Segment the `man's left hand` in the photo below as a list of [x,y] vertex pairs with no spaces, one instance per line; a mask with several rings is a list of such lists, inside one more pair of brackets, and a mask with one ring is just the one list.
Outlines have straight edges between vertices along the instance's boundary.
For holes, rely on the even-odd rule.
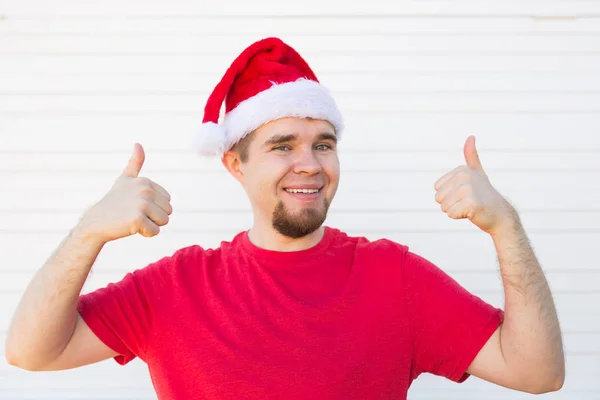
[[474,136],[468,136],[464,146],[464,155],[466,164],[458,167],[442,176],[434,185],[436,191],[435,200],[441,205],[441,209],[452,219],[468,219],[482,230],[490,234],[494,235],[503,230],[514,226],[518,219],[517,213],[510,203],[492,186],[483,168],[476,149]]

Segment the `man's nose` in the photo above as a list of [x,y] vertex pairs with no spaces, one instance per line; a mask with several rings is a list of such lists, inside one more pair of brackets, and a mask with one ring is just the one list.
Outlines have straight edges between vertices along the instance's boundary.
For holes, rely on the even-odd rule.
[[314,149],[304,149],[300,151],[295,161],[294,172],[300,174],[302,173],[312,175],[319,173],[322,169],[319,159],[315,153]]

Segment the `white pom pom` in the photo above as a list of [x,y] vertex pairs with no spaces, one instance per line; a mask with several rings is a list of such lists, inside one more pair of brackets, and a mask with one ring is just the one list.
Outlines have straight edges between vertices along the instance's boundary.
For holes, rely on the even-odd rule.
[[202,155],[209,156],[222,155],[224,151],[224,147],[226,138],[226,134],[225,129],[221,126],[212,122],[202,123],[200,128],[194,132],[192,140],[194,149]]

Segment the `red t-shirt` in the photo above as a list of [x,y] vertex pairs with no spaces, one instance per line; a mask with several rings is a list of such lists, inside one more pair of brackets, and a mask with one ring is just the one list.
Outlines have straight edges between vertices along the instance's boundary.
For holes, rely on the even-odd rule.
[[503,313],[465,290],[441,270],[403,245],[384,239],[373,241],[360,237],[350,237],[336,229],[327,227],[323,239],[311,249],[293,252],[278,252],[261,249],[252,244],[244,231],[216,249],[203,249],[198,246],[187,247],[146,267],[127,274],[122,281],[81,296],[79,310],[84,320],[101,340],[121,355],[114,358],[119,364],[126,364],[136,356],[146,362],[159,399],[405,399],[411,382],[422,373],[432,373],[460,383],[469,376],[464,372],[478,352],[502,321]]

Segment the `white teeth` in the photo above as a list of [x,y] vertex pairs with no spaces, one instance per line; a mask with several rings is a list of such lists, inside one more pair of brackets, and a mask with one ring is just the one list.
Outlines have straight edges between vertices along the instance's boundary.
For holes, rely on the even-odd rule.
[[316,193],[320,190],[316,189],[284,189],[288,192],[293,193],[304,193],[308,194],[312,193]]

